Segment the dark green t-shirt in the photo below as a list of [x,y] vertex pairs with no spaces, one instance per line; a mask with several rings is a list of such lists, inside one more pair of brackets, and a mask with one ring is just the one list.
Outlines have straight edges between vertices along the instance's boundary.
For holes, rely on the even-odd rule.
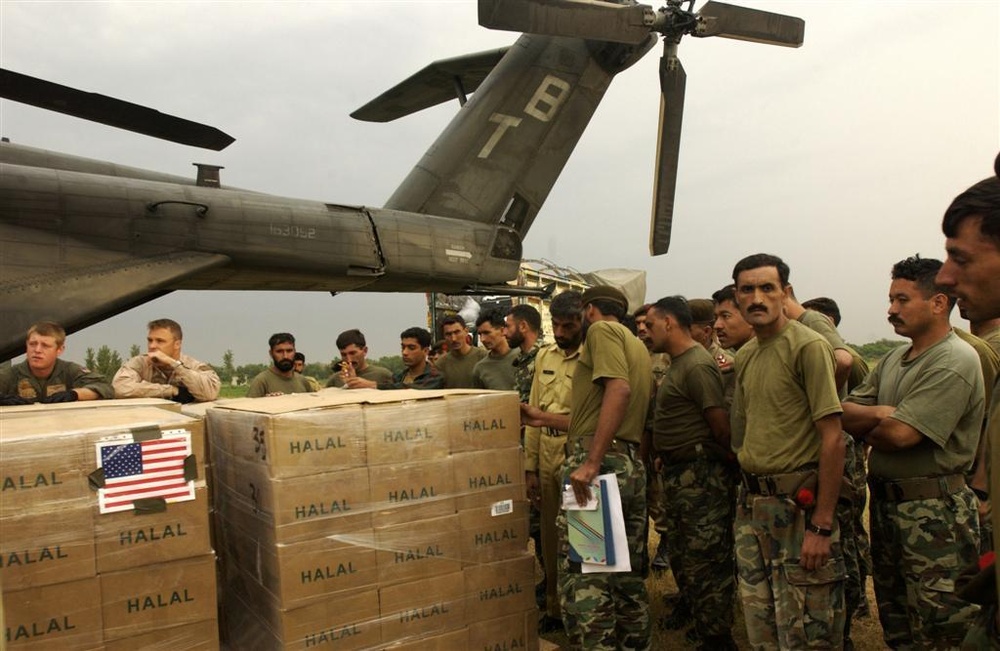
[[473,388],[473,371],[477,363],[488,354],[484,348],[472,347],[468,353],[463,356],[454,351],[448,353],[438,358],[435,363],[435,367],[440,371],[444,378],[445,388],[451,389],[456,388]]
[[[393,380],[393,373],[387,368],[375,365],[367,365],[364,370],[357,373],[358,377],[376,382],[376,384],[390,382]],[[342,374],[334,373],[327,382],[326,387],[344,387],[344,381]]]
[[624,379],[629,383],[630,395],[626,415],[614,438],[638,444],[641,438],[651,393],[652,375],[649,353],[640,340],[621,324],[608,321],[599,321],[589,326],[573,376],[571,410],[571,422],[568,435],[570,439],[594,434],[597,424],[604,392],[603,379]]
[[302,375],[294,373],[288,378],[279,375],[270,367],[251,379],[246,397],[261,397],[273,394],[311,393],[313,389]]
[[832,349],[823,337],[797,321],[789,321],[778,334],[763,342],[755,337],[738,351],[735,362],[736,384],[731,415],[733,448],[743,469],[754,474],[774,474],[794,471],[808,464],[818,464],[821,438],[814,422],[842,411],[834,377],[834,358]]
[[892,452],[872,450],[869,462],[869,476],[887,479],[896,479],[964,473],[970,469],[976,453],[984,415],[984,390],[981,369],[975,351],[951,332],[911,361],[903,359],[911,347],[898,346],[885,356],[862,385],[853,391],[846,401],[868,406],[887,405],[897,408],[892,418],[909,425],[925,437],[916,446]]
[[672,362],[657,392],[653,432],[653,446],[656,451],[669,451],[695,444],[714,441],[714,436],[704,416],[705,409],[724,406],[723,380],[717,364],[711,353],[699,344],[694,346],[680,355],[672,358]]
[[516,380],[516,369],[513,362],[520,356],[520,349],[517,348],[509,351],[505,356],[497,357],[489,354],[479,361],[473,369],[473,388],[510,391],[515,390]]

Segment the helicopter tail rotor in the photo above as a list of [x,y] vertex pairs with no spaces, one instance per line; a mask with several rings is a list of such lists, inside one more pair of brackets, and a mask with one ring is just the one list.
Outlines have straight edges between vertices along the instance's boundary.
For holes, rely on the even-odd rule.
[[652,256],[667,253],[670,243],[679,156],[679,148],[686,80],[686,74],[677,55],[677,46],[683,35],[699,37],[716,36],[765,44],[793,47],[802,46],[804,35],[804,21],[799,18],[736,6],[710,0],[697,13],[690,11],[694,0],[666,0],[667,6],[655,11],[649,6],[597,0],[479,0],[479,23],[487,28],[633,44],[641,43],[651,33],[660,33],[664,39],[664,53],[659,70],[661,98],[654,191],[649,244]]

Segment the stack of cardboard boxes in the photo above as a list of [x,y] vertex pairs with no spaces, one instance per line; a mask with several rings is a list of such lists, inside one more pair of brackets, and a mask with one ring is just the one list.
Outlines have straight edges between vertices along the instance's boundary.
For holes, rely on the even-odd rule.
[[207,420],[213,459],[216,529],[222,562],[224,629],[232,648],[390,648],[394,649],[529,648],[535,647],[534,560],[527,552],[527,517],[519,436],[519,414],[516,394],[443,391],[329,391],[311,394],[228,402],[208,411]]
[[[0,582],[2,586],[6,648],[106,649],[113,651],[139,648],[218,649],[215,559],[209,540],[208,502],[203,465],[206,451],[203,423],[170,410],[119,401],[60,409],[4,408],[0,414],[0,476]],[[96,487],[107,486],[105,474],[98,469],[101,444],[110,441],[123,444],[172,436],[190,441],[190,454],[185,459],[184,478],[191,479],[194,499],[170,504],[156,499],[136,500],[117,512],[101,513]]]

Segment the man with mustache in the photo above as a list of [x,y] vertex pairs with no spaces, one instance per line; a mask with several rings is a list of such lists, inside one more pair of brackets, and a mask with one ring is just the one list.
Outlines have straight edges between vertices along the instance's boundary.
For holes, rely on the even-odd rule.
[[312,391],[308,382],[300,375],[294,372],[295,340],[294,336],[289,333],[276,333],[269,338],[269,354],[272,360],[272,365],[252,379],[246,397],[255,397],[274,396],[295,393],[308,393]]
[[896,333],[911,339],[912,345],[899,347],[889,353],[844,403],[844,429],[858,440],[872,446],[868,478],[871,489],[870,519],[874,585],[884,639],[890,648],[958,648],[978,609],[955,595],[955,583],[963,569],[974,564],[978,555],[978,520],[974,495],[964,480],[975,458],[984,412],[983,378],[976,353],[952,331],[948,318],[954,302],[934,280],[943,263],[915,256],[896,263],[891,272],[889,319]]
[[[1000,155],[994,162],[996,176],[980,181],[956,197],[946,211],[942,223],[942,229],[946,238],[947,259],[938,274],[937,281],[958,299],[958,306],[973,324],[986,324],[1000,320]],[[983,590],[981,615],[966,637],[963,648],[1000,648],[1000,612],[997,605],[1000,600],[1000,564],[983,562],[981,578],[987,579],[992,572],[992,590]],[[1000,494],[1000,469],[997,458],[1000,447],[1000,385],[994,388],[987,429],[989,492],[991,499]],[[1000,528],[993,528],[994,549],[1000,548]]]
[[755,337],[740,348],[735,359],[736,386],[731,415],[733,448],[742,469],[742,484],[737,502],[734,532],[740,595],[752,648],[841,648],[844,634],[844,571],[839,528],[835,523],[835,507],[840,491],[845,449],[840,420],[841,408],[834,376],[833,349],[820,335],[784,314],[790,268],[778,256],[757,253],[738,262],[732,271],[738,305],[744,320],[752,327]]

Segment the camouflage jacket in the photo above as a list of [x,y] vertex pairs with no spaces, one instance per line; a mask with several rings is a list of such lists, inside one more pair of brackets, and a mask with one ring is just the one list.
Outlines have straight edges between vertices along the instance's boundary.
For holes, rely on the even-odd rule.
[[513,363],[515,370],[515,388],[519,395],[519,401],[522,403],[528,403],[530,397],[532,381],[534,376],[535,366],[535,359],[539,351],[544,345],[541,337],[539,337],[531,348],[527,352],[523,352],[517,357]]

